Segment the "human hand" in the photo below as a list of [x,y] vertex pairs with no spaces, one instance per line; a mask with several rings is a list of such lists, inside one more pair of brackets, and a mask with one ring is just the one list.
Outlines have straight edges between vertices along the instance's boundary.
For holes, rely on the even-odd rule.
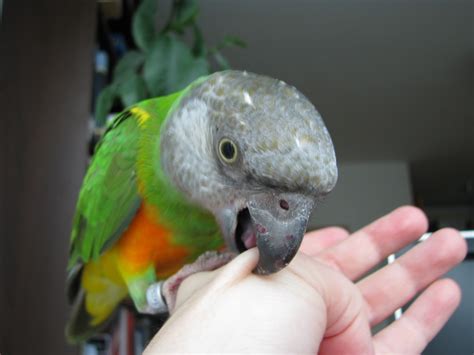
[[[401,207],[349,236],[341,230],[336,236],[323,238],[317,244],[314,239],[320,237],[318,232],[310,233],[302,246],[304,252],[333,267],[352,281],[361,279],[356,285],[363,298],[368,321],[371,327],[377,325],[414,298],[419,292],[423,291],[401,318],[372,337],[375,353],[420,353],[442,328],[459,304],[461,295],[458,285],[450,279],[437,279],[464,259],[467,251],[467,246],[465,241],[456,230],[447,228],[437,231],[426,241],[417,245],[391,264],[362,279],[366,273],[391,254],[418,240],[427,229],[427,220],[422,211],[413,207]],[[338,337],[323,339],[319,353],[348,353]],[[324,248],[324,243],[330,247]]]
[[[343,230],[332,228],[310,233],[306,236],[299,254],[287,268],[274,275],[263,277],[250,273],[258,259],[256,249],[246,252],[217,272],[196,274],[185,281],[179,289],[176,311],[147,348],[147,353],[164,352],[244,352],[283,352],[358,353],[419,353],[442,327],[459,303],[460,290],[452,280],[442,280],[431,283],[462,260],[466,251],[465,243],[456,231],[445,229],[437,232],[427,241],[419,245],[390,265],[385,267],[356,283],[350,282],[360,277],[390,254],[416,240],[426,229],[426,218],[418,209],[404,206],[348,237]],[[382,321],[428,285],[429,286],[400,319],[372,337],[369,328]]]

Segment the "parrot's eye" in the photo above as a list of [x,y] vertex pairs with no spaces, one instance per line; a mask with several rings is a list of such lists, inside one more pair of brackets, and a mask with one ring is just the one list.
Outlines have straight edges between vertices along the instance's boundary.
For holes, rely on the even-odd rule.
[[219,154],[222,160],[227,163],[232,163],[236,161],[237,157],[237,147],[234,142],[233,142],[227,138],[223,138],[219,143],[219,147],[218,148]]

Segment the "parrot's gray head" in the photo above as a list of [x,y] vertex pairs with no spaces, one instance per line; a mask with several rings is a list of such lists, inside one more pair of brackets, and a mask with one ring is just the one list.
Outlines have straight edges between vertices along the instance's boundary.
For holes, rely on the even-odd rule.
[[310,214],[317,201],[332,190],[337,180],[336,158],[332,141],[320,115],[312,104],[296,89],[279,80],[246,72],[226,71],[213,74],[205,80],[194,85],[182,99],[165,124],[161,136],[161,152],[163,168],[177,186],[188,198],[213,212],[220,225],[227,245],[231,250],[240,251],[256,246],[261,254],[257,272],[264,274],[275,272],[287,265],[295,255],[301,243]]

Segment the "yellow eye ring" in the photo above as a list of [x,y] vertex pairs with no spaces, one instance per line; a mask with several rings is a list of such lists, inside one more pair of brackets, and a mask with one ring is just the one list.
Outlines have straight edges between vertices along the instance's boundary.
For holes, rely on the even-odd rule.
[[229,139],[227,138],[223,138],[219,143],[218,149],[219,155],[222,160],[227,163],[232,163],[236,161],[237,159],[237,152],[238,152],[236,144]]

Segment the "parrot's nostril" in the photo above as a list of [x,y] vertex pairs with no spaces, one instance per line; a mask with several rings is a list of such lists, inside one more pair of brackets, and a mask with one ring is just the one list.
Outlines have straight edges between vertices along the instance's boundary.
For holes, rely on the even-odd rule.
[[280,207],[284,210],[289,210],[289,205],[287,201],[282,199],[282,200],[279,201]]

